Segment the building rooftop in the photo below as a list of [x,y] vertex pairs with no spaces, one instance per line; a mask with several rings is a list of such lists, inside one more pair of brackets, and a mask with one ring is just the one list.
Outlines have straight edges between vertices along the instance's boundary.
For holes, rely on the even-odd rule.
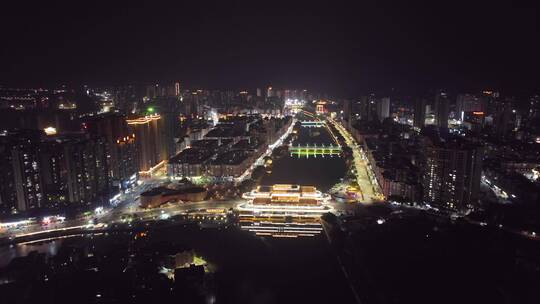
[[219,141],[216,139],[205,139],[201,140],[192,141],[191,146],[193,148],[207,149],[210,150],[217,148],[219,145]]
[[242,139],[232,146],[232,149],[240,149],[238,150],[247,149],[256,149],[262,145],[262,142],[255,138],[251,138],[250,140],[246,139]]
[[168,162],[174,164],[174,163],[181,164],[179,163],[197,164],[202,163],[206,161],[211,158],[214,154],[214,152],[210,150],[199,148],[190,148],[184,150],[179,154],[171,158]]
[[225,124],[221,123],[222,124],[219,124],[213,129],[208,132],[206,136],[208,138],[234,137],[243,136],[247,136],[247,134],[244,129],[242,125],[229,124]]
[[235,165],[242,163],[249,155],[248,151],[244,150],[232,150],[234,151],[230,151],[220,154],[216,159],[212,161],[212,164]]

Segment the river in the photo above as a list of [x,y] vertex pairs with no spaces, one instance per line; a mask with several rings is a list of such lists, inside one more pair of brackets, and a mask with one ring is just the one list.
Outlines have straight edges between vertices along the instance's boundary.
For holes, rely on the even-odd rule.
[[[322,191],[327,191],[343,177],[345,172],[345,162],[338,156],[293,156],[288,154],[278,158],[274,158],[272,170],[270,174],[266,174],[262,179],[261,184],[266,185],[270,185],[278,183],[286,183],[315,186]],[[335,144],[326,127],[295,127],[295,133],[292,145],[328,145]]]

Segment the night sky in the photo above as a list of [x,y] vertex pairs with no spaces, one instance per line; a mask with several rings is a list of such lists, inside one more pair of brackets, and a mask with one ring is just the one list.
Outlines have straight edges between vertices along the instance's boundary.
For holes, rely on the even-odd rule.
[[273,1],[232,2],[177,1],[172,3],[149,2],[143,5],[132,3],[92,3],[85,6],[76,1],[53,5],[40,0],[41,4],[4,4],[0,13],[0,31],[2,42],[0,50],[0,83],[9,85],[110,84],[179,80],[187,86],[211,88],[252,88],[271,84],[275,86],[300,87],[342,95],[354,95],[367,90],[387,90],[391,88],[407,91],[424,90],[430,88],[447,88],[451,90],[476,90],[491,88],[509,91],[534,91],[540,88],[540,34],[537,8],[513,5],[497,6],[495,1],[472,5],[459,5],[454,2],[417,5],[405,0],[401,4],[339,5],[337,1],[297,3]]

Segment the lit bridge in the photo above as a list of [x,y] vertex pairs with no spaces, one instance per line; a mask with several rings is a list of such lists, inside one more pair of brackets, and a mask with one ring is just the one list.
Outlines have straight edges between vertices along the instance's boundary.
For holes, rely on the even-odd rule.
[[317,144],[311,145],[308,144],[304,145],[289,145],[289,152],[294,156],[316,156],[320,155],[322,156],[329,155],[333,156],[334,155],[340,155],[342,151],[342,147],[338,145],[315,145]]
[[301,121],[301,126],[304,127],[324,127],[326,126],[326,122],[322,120],[303,120],[305,121]]

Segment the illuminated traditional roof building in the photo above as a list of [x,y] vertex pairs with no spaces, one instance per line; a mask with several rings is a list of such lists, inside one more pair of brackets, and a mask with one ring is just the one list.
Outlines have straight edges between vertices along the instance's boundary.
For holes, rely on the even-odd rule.
[[285,217],[283,216],[306,217],[317,217],[333,209],[325,204],[331,197],[327,194],[323,194],[314,187],[285,184],[278,184],[271,186],[260,186],[250,192],[244,193],[243,198],[249,201],[238,206],[242,216]]

